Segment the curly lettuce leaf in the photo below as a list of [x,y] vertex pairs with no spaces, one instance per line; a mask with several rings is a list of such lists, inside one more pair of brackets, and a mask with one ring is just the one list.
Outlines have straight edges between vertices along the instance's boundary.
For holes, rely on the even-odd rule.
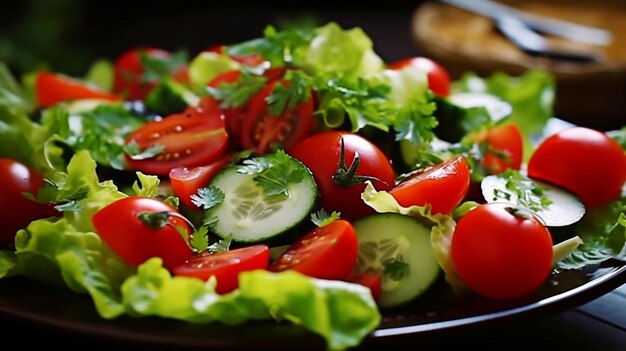
[[385,191],[377,191],[372,184],[368,181],[366,187],[361,196],[364,202],[379,213],[397,213],[409,216],[417,219],[431,228],[431,244],[437,260],[445,275],[446,280],[450,285],[454,291],[460,294],[468,290],[458,275],[452,261],[450,253],[450,249],[452,237],[456,223],[451,216],[440,214],[432,214],[430,205],[404,207],[400,205],[392,195]]
[[162,267],[160,258],[153,258],[140,266],[137,274],[128,279],[122,287],[124,305],[130,314],[143,316],[154,315],[200,323],[218,321],[228,324],[237,325],[250,320],[271,319],[288,320],[324,337],[330,350],[339,350],[358,345],[362,339],[376,327],[380,321],[380,315],[368,289],[362,286],[343,282],[312,279],[292,271],[276,273],[261,270],[245,272],[240,275],[240,288],[227,295],[219,295],[215,293],[213,279],[206,283],[197,279],[185,277],[172,277],[168,271]]

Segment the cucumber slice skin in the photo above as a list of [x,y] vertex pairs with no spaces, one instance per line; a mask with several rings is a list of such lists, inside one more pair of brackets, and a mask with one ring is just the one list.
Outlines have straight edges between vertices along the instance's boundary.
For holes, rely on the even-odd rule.
[[[354,222],[360,245],[359,256],[356,269],[358,273],[374,272],[382,275],[383,286],[379,304],[381,308],[389,308],[404,304],[416,298],[428,290],[438,280],[441,270],[432,248],[430,237],[430,228],[413,218],[408,216],[392,213],[383,213],[362,218]],[[388,274],[384,273],[385,262],[400,261],[408,264],[408,273],[402,279],[394,280]]]
[[[217,222],[212,229],[217,236],[224,238],[231,236],[234,244],[248,245],[262,243],[272,246],[286,244],[305,233],[314,226],[310,219],[310,215],[317,207],[319,203],[319,195],[316,184],[312,175],[308,169],[306,178],[300,183],[289,185],[290,197],[281,201],[269,198],[263,194],[263,190],[253,179],[255,175],[237,173],[237,166],[230,166],[223,170],[214,177],[209,185],[219,187],[224,193],[225,197],[222,203],[208,210],[206,216],[218,218]],[[291,160],[307,168],[295,158]]]

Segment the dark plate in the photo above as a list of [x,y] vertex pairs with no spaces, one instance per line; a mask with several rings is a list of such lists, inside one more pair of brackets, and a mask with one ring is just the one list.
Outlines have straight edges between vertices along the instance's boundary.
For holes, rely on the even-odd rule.
[[[253,322],[238,326],[229,326],[216,323],[203,325],[151,317],[123,317],[113,320],[102,319],[97,313],[89,296],[75,293],[61,287],[53,287],[19,277],[0,280],[0,315],[34,326],[62,333],[69,333],[87,338],[92,342],[99,338],[103,342],[127,345],[140,344],[144,347],[152,346],[186,348],[237,349],[267,348],[278,349],[324,349],[323,339],[291,324],[268,321]],[[382,324],[363,341],[363,347],[376,348],[383,345],[402,344],[407,341],[431,342],[451,337],[456,334],[475,331],[509,322],[548,316],[585,303],[597,298],[626,283],[626,262],[610,259],[601,266],[590,266],[580,270],[563,272],[552,276],[536,293],[523,299],[504,301],[489,300],[478,298],[456,298],[442,280],[427,293],[412,303],[393,310],[384,311]]]

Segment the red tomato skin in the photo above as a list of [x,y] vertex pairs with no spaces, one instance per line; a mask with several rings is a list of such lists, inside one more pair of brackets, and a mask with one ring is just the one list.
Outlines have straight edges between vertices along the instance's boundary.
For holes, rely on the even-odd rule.
[[372,273],[353,273],[348,277],[347,281],[353,283],[359,284],[364,286],[370,289],[372,296],[376,302],[379,302],[382,291],[382,278],[380,274]]
[[254,245],[208,255],[200,255],[192,258],[183,264],[173,268],[172,271],[175,276],[186,276],[195,278],[206,281],[212,276],[215,276],[217,281],[216,292],[220,294],[225,294],[231,292],[239,287],[239,283],[238,278],[240,273],[260,269],[267,269],[270,257],[269,248],[265,245]]
[[42,108],[46,108],[55,104],[66,101],[70,101],[80,99],[99,99],[109,101],[120,101],[121,97],[103,90],[99,88],[66,76],[49,72],[41,72],[37,74],[35,82],[35,90],[38,106]]
[[228,134],[226,133],[223,115],[200,108],[190,108],[179,114],[174,114],[162,119],[149,122],[137,129],[127,137],[126,144],[137,143],[142,151],[157,144],[166,146],[164,151],[151,158],[138,160],[132,159],[131,155],[126,155],[126,159],[131,168],[147,173],[162,175],[168,175],[171,170],[178,167],[195,167],[207,165],[219,159],[227,151],[228,141]]
[[0,221],[2,225],[0,232],[0,245],[12,243],[18,230],[24,228],[33,220],[59,215],[53,208],[47,205],[41,204],[27,198],[21,193],[29,193],[35,196],[44,183],[42,176],[36,171],[20,162],[12,159],[4,158],[0,158],[0,181],[2,185],[0,187]]
[[509,168],[519,170],[523,159],[523,139],[521,131],[517,125],[513,123],[507,123],[497,126],[487,132],[485,141],[491,149],[506,155],[505,159],[492,152],[487,152],[481,162],[481,166],[490,174],[496,174],[504,172]]
[[[142,81],[144,72],[144,68],[140,58],[142,54],[152,57],[167,59],[171,56],[170,52],[162,49],[151,47],[138,47],[129,49],[123,53],[116,59],[114,67],[114,78],[113,91],[125,97],[127,100],[143,100],[158,84],[158,82],[146,82]],[[187,71],[187,67],[183,65],[177,71],[173,73],[174,80],[184,82],[188,80]]]
[[450,94],[451,79],[449,74],[445,68],[431,59],[424,57],[409,57],[395,62],[387,66],[390,69],[399,70],[408,66],[413,66],[428,72],[428,84],[431,91],[437,95],[445,97]]
[[308,276],[321,279],[338,280],[346,280],[350,275],[355,267],[358,255],[358,240],[356,232],[350,222],[343,220],[336,220],[326,225],[313,229],[295,242],[280,256],[270,265],[269,270],[275,272],[287,270],[294,270]]
[[133,266],[137,266],[152,257],[161,257],[163,261],[163,266],[170,269],[183,263],[192,257],[192,250],[178,232],[174,228],[178,226],[183,228],[190,234],[189,226],[180,218],[170,217],[169,222],[173,225],[158,229],[152,229],[145,225],[138,217],[145,212],[177,212],[174,208],[156,199],[146,197],[130,196],[116,201],[102,208],[93,215],[92,222],[96,231],[109,247],[125,261]]
[[191,200],[191,195],[196,194],[199,189],[207,186],[211,179],[231,162],[231,155],[227,155],[208,165],[190,168],[186,167],[180,167],[172,169],[169,173],[170,182],[175,195],[187,206],[191,208],[198,209],[198,208]]
[[352,220],[376,213],[373,209],[365,204],[361,198],[361,194],[365,188],[365,184],[344,187],[337,184],[331,178],[338,168],[341,146],[341,138],[344,137],[346,165],[350,166],[354,158],[354,152],[358,151],[360,158],[360,163],[356,173],[365,176],[374,176],[380,180],[372,182],[378,191],[386,191],[392,188],[395,181],[395,173],[386,155],[375,145],[360,135],[342,131],[328,131],[311,135],[299,142],[291,149],[290,154],[299,160],[311,170],[321,195],[321,206],[328,211],[339,211],[344,219]]
[[425,170],[410,177],[392,188],[389,192],[398,202],[402,206],[407,207],[415,205],[422,206],[430,203],[432,213],[439,213],[450,214],[463,199],[467,193],[470,182],[470,173],[468,165],[465,159],[461,156],[457,156]]
[[583,127],[574,127],[552,135],[542,142],[531,156],[528,165],[528,175],[532,178],[541,179],[563,187],[571,191],[578,196],[587,208],[595,208],[603,205],[619,197],[626,180],[626,154],[617,142],[602,132]]
[[482,204],[459,219],[452,238],[450,254],[454,265],[463,282],[471,289],[485,297],[496,299],[507,299],[518,298],[531,293],[542,285],[549,276],[552,269],[552,240],[548,229],[535,218],[524,218],[511,214],[507,209],[510,205],[499,203]]
[[273,116],[268,110],[266,99],[271,93],[277,84],[288,86],[289,81],[285,80],[276,80],[269,83],[250,100],[247,115],[243,121],[241,135],[241,144],[246,149],[254,149],[257,155],[262,155],[269,152],[279,144],[279,147],[288,152],[296,143],[305,137],[312,131],[314,126],[313,115],[313,98],[310,94],[306,101],[300,103],[293,109],[286,108],[280,116]]

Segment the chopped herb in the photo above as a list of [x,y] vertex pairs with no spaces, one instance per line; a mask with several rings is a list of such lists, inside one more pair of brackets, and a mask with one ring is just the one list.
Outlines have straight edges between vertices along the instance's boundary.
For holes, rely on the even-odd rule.
[[311,214],[311,221],[319,227],[322,227],[329,224],[334,221],[340,219],[341,212],[334,211],[330,214],[324,209],[322,209],[317,212]]
[[125,145],[124,150],[133,160],[143,160],[152,158],[163,152],[165,149],[165,145],[159,144],[155,144],[144,150],[141,150],[138,144],[134,140],[129,143]]
[[264,87],[267,81],[267,78],[261,75],[256,75],[247,70],[243,70],[239,77],[235,82],[223,82],[216,87],[206,86],[207,93],[220,102],[220,107],[225,108],[231,108],[243,106],[259,91]]
[[230,235],[225,238],[218,241],[218,242],[211,244],[213,245],[208,246],[207,250],[212,253],[225,252],[229,250],[231,242],[232,242],[232,235]]
[[302,182],[306,174],[306,170],[297,163],[293,158],[289,156],[282,150],[278,150],[276,153],[268,157],[271,166],[254,177],[254,181],[264,189],[264,193],[268,196],[283,195],[289,198],[290,194],[288,188],[290,184],[294,184]]
[[200,208],[205,209],[209,209],[219,204],[224,200],[225,196],[222,190],[215,186],[209,186],[198,189],[197,193],[192,195],[190,197],[193,204]]
[[268,105],[268,111],[275,116],[280,116],[286,108],[293,111],[299,104],[307,101],[311,95],[310,91],[311,87],[311,77],[301,71],[288,71],[284,78],[290,83],[286,86],[281,83],[275,84],[271,93],[266,98],[266,102]]
[[266,157],[255,157],[257,158],[246,159],[243,161],[243,165],[238,166],[236,172],[242,174],[250,174],[252,175],[261,173],[267,169],[271,166],[270,159]]
[[552,201],[548,199],[545,195],[546,188],[537,184],[526,177],[523,177],[517,170],[508,169],[499,176],[506,180],[505,186],[507,190],[499,189],[493,192],[496,197],[503,198],[510,200],[514,197],[517,199],[517,203],[522,206],[533,211],[538,211],[552,204]]
[[400,109],[393,125],[396,132],[396,140],[409,140],[414,143],[418,143],[422,141],[429,142],[433,140],[435,135],[433,129],[438,125],[438,121],[433,114],[436,107],[434,103],[419,103],[415,101]]
[[405,262],[397,259],[388,261],[384,265],[384,269],[383,274],[389,277],[395,281],[399,281],[406,277],[410,273],[410,269],[409,265]]
[[202,225],[198,230],[191,234],[190,245],[195,252],[201,252],[205,251],[208,247],[209,240],[208,235],[208,228]]

